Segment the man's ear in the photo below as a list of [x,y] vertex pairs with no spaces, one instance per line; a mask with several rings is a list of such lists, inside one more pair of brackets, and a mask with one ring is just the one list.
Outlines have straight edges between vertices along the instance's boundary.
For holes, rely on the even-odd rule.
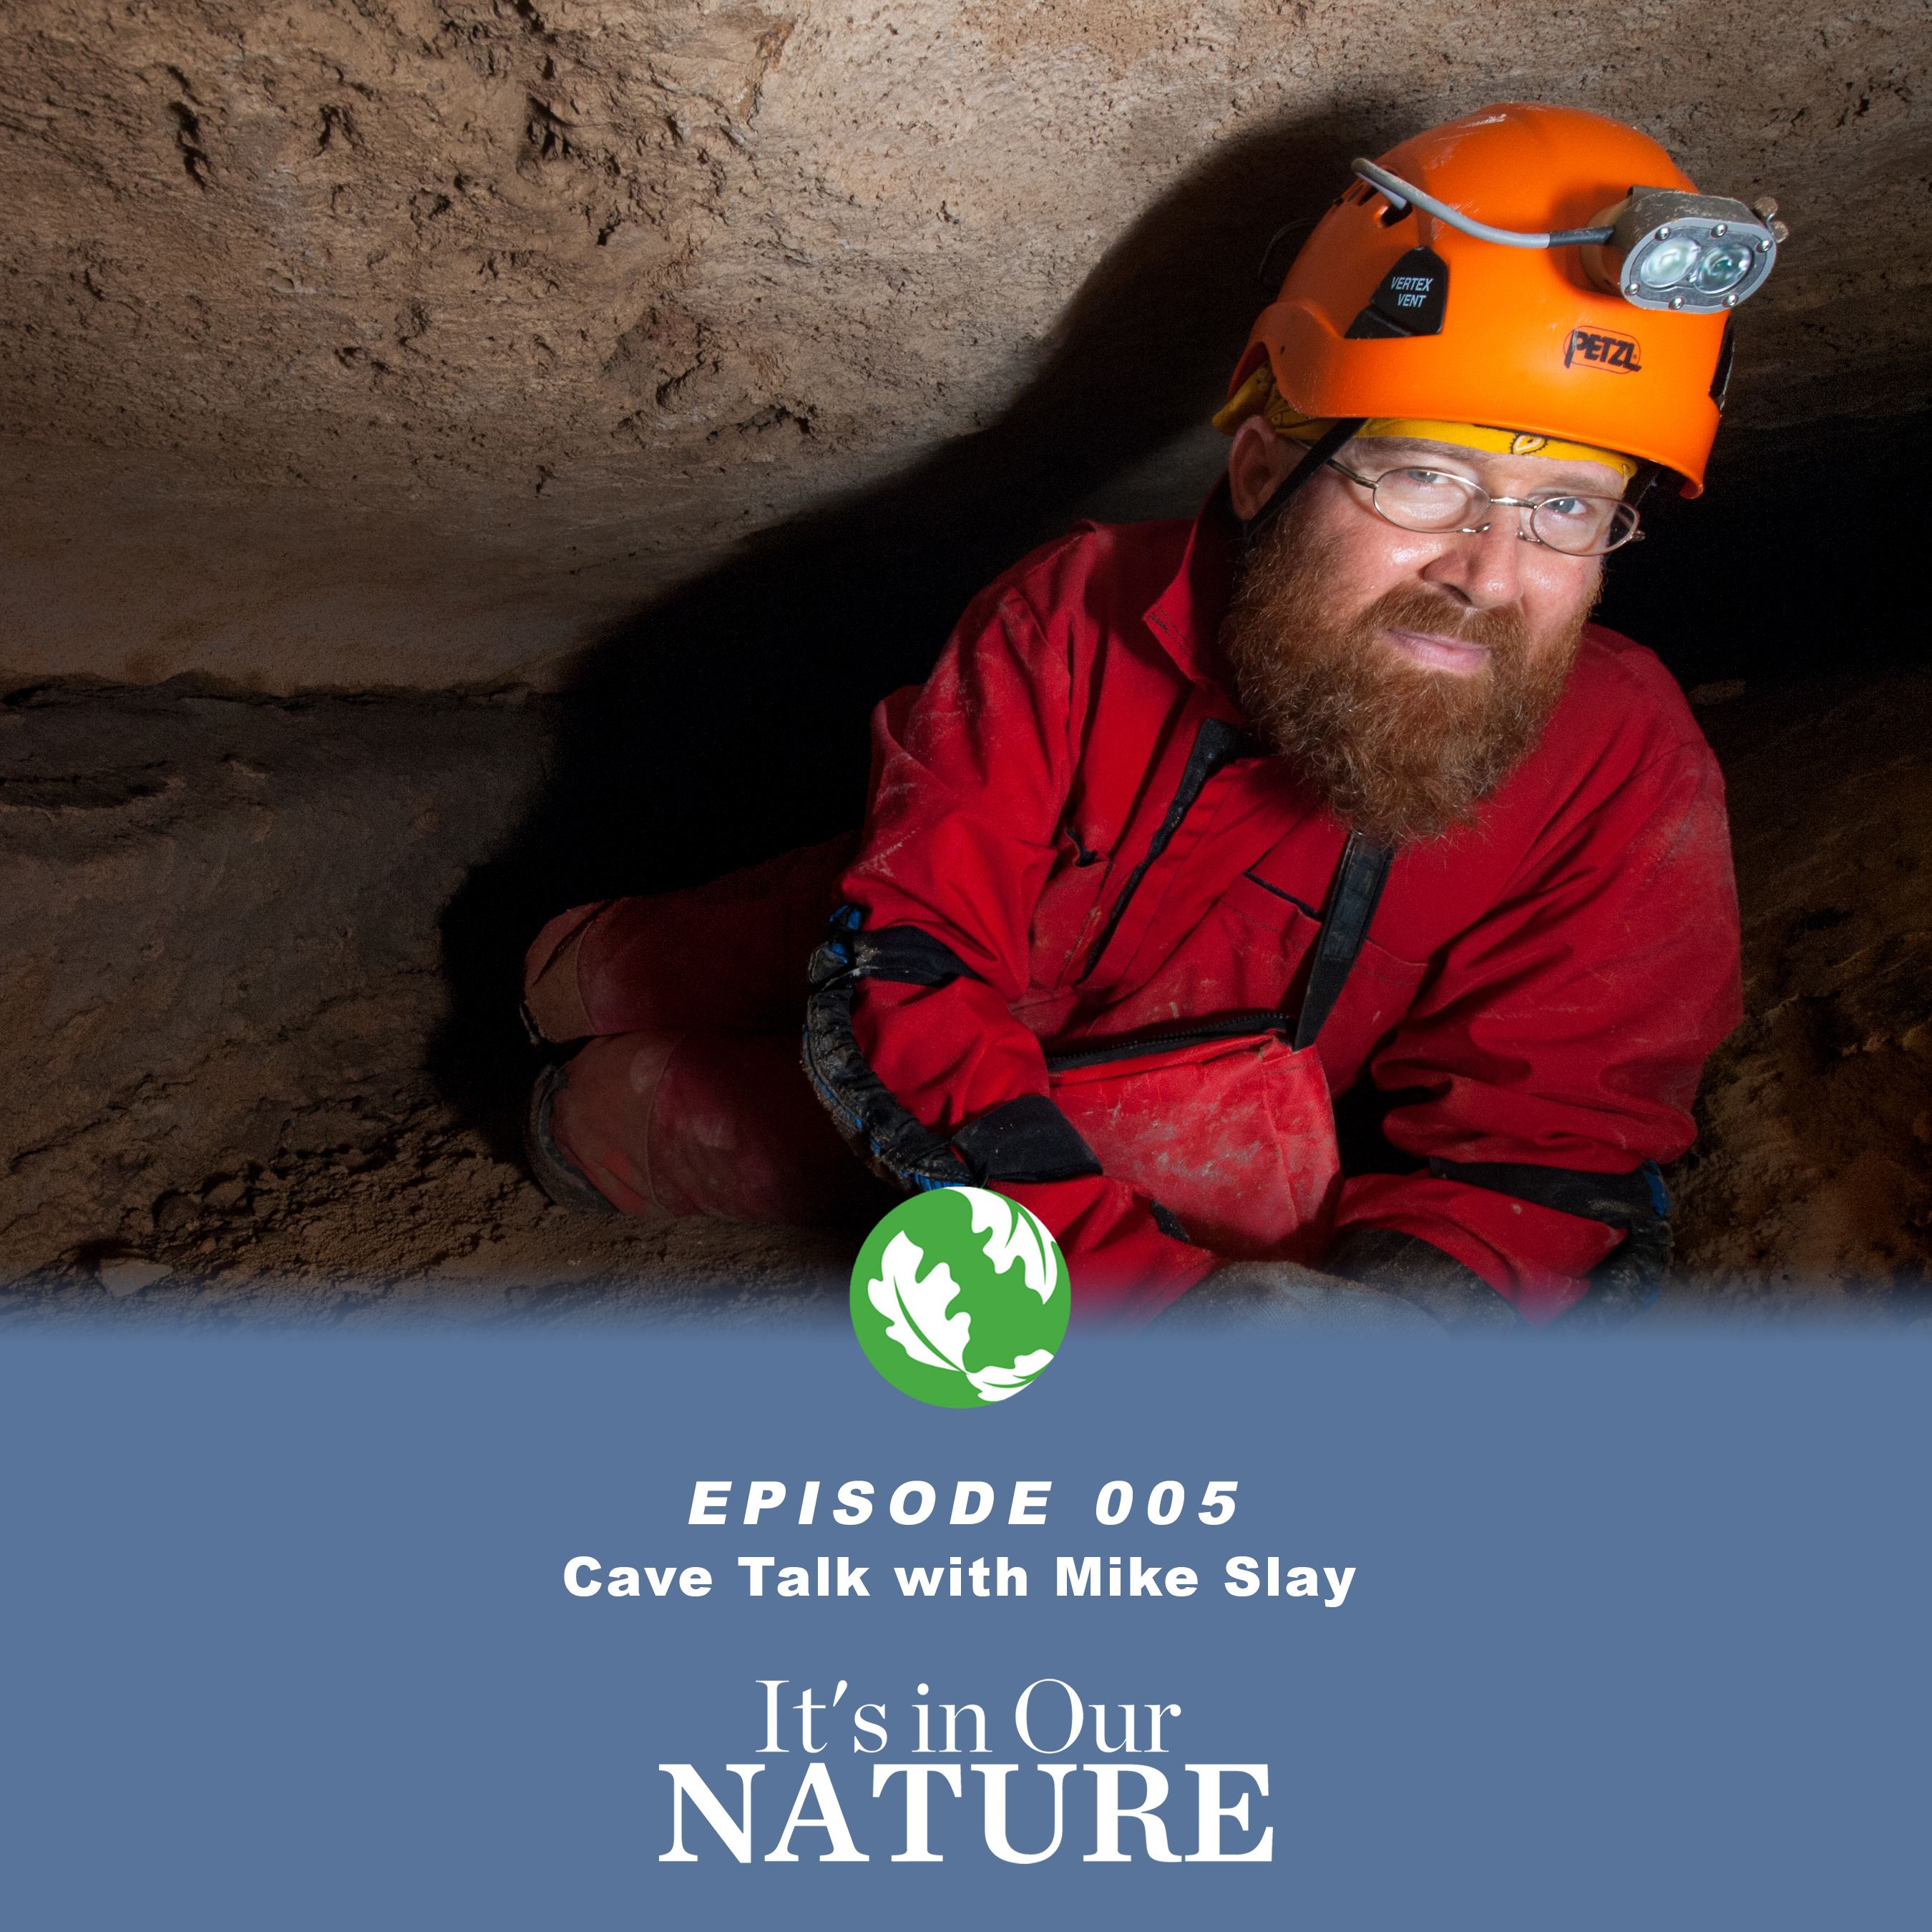
[[1266,504],[1304,452],[1299,446],[1277,435],[1262,414],[1247,417],[1235,433],[1227,464],[1232,502],[1237,516],[1244,522],[1252,518]]

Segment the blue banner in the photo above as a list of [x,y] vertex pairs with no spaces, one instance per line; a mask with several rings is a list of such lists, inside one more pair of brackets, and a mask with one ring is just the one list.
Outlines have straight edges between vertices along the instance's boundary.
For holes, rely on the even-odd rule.
[[256,1328],[218,1340],[128,1333],[16,1334],[0,1357],[7,1676],[0,1700],[0,1892],[22,1928],[263,1928],[1046,1924],[1550,1928],[1923,1924],[1931,1356],[1922,1338],[1669,1335],[1604,1346],[1271,1343],[1245,1336],[1110,1345],[1077,1333],[1035,1387],[982,1410],[928,1408],[896,1393],[844,1333],[728,1337],[592,1324],[352,1336]]

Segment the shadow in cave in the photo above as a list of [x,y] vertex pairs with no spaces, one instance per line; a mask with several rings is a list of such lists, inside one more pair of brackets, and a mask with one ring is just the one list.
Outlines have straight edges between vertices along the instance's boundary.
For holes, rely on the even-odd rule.
[[[1784,682],[1840,674],[1856,676],[1924,662],[1923,622],[1906,580],[1916,537],[1907,525],[1912,493],[1896,482],[1900,455],[1932,432],[1932,411],[1923,408],[1877,420],[1846,419],[1774,429],[1720,428],[1701,498],[1690,501],[1654,493],[1644,508],[1645,541],[1612,557],[1598,620],[1654,650],[1686,688],[1732,680]],[[1741,321],[1738,358],[1748,381],[1750,333]]]
[[[1317,119],[1228,146],[1144,214],[1103,258],[1068,305],[1046,364],[996,424],[947,444],[900,475],[750,538],[728,561],[614,626],[584,656],[570,687],[548,701],[550,772],[542,799],[504,851],[470,874],[442,922],[452,1006],[430,1060],[442,1091],[508,1152],[536,1058],[516,1018],[524,950],[546,918],[585,900],[676,889],[854,826],[862,813],[871,706],[894,688],[923,680],[964,604],[992,577],[1066,527],[1083,501],[1211,414],[1256,314],[1284,272],[1291,242],[1271,254],[1265,292],[1256,271],[1278,230],[1318,214],[1345,183],[1352,155],[1380,151],[1409,130],[1385,104],[1340,103]],[[1924,419],[1720,438],[1706,497],[1646,506],[1647,541],[1612,562],[1600,619],[1654,648],[1686,685],[1786,676],[1901,661],[1912,646],[1892,616],[1903,570],[1904,503],[1882,490],[1884,460]],[[1742,388],[1749,383],[1749,317],[1741,330]]]
[[442,920],[452,1015],[433,1047],[430,1066],[446,1094],[507,1148],[534,1059],[517,1019],[522,953],[544,919],[590,898],[672,890],[856,826],[863,810],[870,709],[893,688],[925,679],[958,614],[979,588],[1027,551],[1063,531],[1095,490],[1210,415],[1262,302],[1256,266],[1282,225],[1318,214],[1345,184],[1352,156],[1389,146],[1406,130],[1386,106],[1344,102],[1297,126],[1226,147],[1144,214],[1098,263],[1067,306],[1045,366],[995,424],[946,445],[902,474],[749,539],[730,560],[615,626],[585,655],[569,688],[551,701],[553,764],[544,795],[508,848],[466,880]]

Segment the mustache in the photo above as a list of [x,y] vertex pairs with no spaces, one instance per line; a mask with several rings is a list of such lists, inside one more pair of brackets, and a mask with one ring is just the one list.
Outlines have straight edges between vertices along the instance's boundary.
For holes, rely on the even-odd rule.
[[1370,634],[1384,628],[1442,636],[1458,642],[1506,652],[1525,652],[1530,640],[1528,621],[1520,603],[1485,608],[1460,603],[1444,593],[1430,591],[1418,584],[1395,586],[1364,610],[1360,620],[1363,632]]

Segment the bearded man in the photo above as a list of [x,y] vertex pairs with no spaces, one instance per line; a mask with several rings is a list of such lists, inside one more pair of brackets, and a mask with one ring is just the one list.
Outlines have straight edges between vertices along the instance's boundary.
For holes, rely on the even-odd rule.
[[[1728,303],[1708,290],[1738,251],[1735,218],[1681,264],[1646,262],[1654,235],[1595,265],[1621,196],[1695,192],[1646,136],[1575,110],[1504,106],[1406,142],[1345,194],[1316,229],[1254,333],[1216,424],[1233,436],[1226,476],[1193,523],[1081,529],[1021,563],[975,600],[926,684],[878,707],[873,802],[861,844],[799,855],[698,893],[580,908],[548,927],[531,953],[529,1008],[550,1038],[603,1035],[537,1088],[532,1159],[560,1198],[788,1220],[877,1213],[885,1202],[809,1112],[809,1093],[883,1183],[992,1186],[1037,1213],[1066,1251],[1077,1309],[1132,1319],[1239,1306],[1289,1317],[1415,1307],[1450,1325],[1626,1315],[1652,1295],[1670,1246],[1659,1166],[1688,1148],[1702,1063],[1740,1016],[1738,919],[1719,772],[1674,682],[1648,651],[1589,623],[1605,555],[1638,534],[1636,496],[1660,473],[1698,490],[1729,364]],[[830,896],[840,905],[812,968],[802,1084],[771,1024],[802,926]],[[666,982],[670,932],[731,968],[701,990]],[[1642,278],[1670,269],[1686,292],[1630,307]],[[1546,222],[1534,251],[1494,238]]]

